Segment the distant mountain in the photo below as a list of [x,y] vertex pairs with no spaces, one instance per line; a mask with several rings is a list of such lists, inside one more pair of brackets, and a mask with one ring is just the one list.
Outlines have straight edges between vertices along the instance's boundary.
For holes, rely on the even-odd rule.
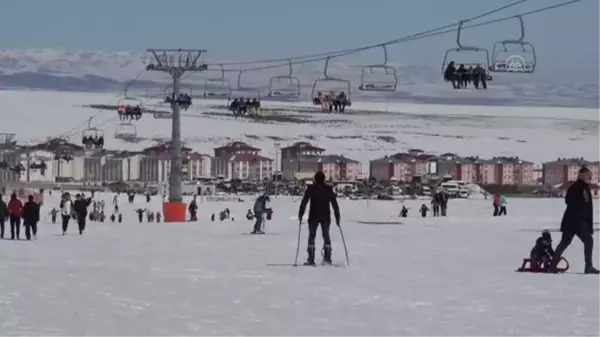
[[[494,79],[488,91],[455,90],[441,80],[441,70],[427,65],[408,65],[392,64],[397,71],[398,89],[392,93],[367,93],[356,90],[360,82],[362,65],[332,62],[328,70],[329,76],[351,81],[352,100],[389,100],[422,103],[477,105],[531,105],[546,106],[599,107],[599,84],[586,85],[548,81],[537,75],[494,74]],[[126,83],[139,76],[139,80],[132,84],[130,91],[154,92],[158,95],[165,90],[169,80],[167,75],[144,71],[149,59],[148,54],[135,52],[114,52],[49,49],[33,49],[29,50],[0,50],[0,89],[31,89],[73,91],[120,91]],[[323,78],[324,62],[307,64],[294,65],[294,76],[298,78],[302,87],[303,99],[309,99],[315,79]],[[240,81],[240,86],[255,88],[265,96],[272,76],[287,75],[287,67],[244,73]],[[219,78],[221,74],[219,67],[210,66],[208,72],[185,75],[184,85],[192,89],[196,97],[204,91],[204,78]],[[225,72],[225,78],[235,90],[238,84],[238,72]],[[327,83],[321,89],[347,90],[346,83]],[[251,90],[243,90],[238,95],[252,95]],[[212,64],[219,62],[207,61]]]

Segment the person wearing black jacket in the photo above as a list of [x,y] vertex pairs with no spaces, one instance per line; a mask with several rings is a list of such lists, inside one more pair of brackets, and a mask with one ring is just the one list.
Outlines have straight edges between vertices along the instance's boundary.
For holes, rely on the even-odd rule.
[[86,198],[82,195],[78,194],[76,196],[76,200],[73,205],[73,208],[77,216],[78,226],[79,230],[79,234],[82,235],[84,230],[85,230],[86,224],[87,212],[88,214],[87,207],[92,203],[92,198]]
[[331,214],[330,209],[330,203],[333,208],[337,226],[340,226],[340,211],[333,188],[325,183],[325,176],[323,172],[317,172],[314,177],[314,182],[306,190],[300,205],[298,217],[301,224],[306,208],[307,204],[310,200],[310,206],[308,220],[309,234],[307,251],[308,257],[306,265],[315,265],[315,241],[317,229],[321,225],[322,236],[324,241],[323,256],[323,264],[332,264],[332,251],[330,235]]
[[561,224],[562,237],[555,251],[551,267],[551,271],[555,271],[563,253],[570,244],[576,235],[584,245],[585,268],[584,271],[587,274],[598,274],[599,272],[593,265],[592,259],[593,255],[593,204],[592,197],[589,185],[592,177],[591,171],[587,167],[583,167],[579,170],[578,179],[568,189],[565,197],[566,207]]
[[9,217],[9,213],[8,208],[6,204],[3,200],[1,194],[0,197],[0,239],[4,239],[5,225],[5,220]]
[[40,208],[39,204],[34,201],[34,197],[32,195],[28,195],[28,201],[24,204],[23,211],[23,221],[25,229],[26,239],[31,240],[33,233],[33,239],[37,238],[37,224],[40,218]]

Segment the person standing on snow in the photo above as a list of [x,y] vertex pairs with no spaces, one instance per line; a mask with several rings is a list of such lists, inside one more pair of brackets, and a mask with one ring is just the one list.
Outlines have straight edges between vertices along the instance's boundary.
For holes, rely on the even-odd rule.
[[71,217],[72,213],[72,202],[69,193],[65,193],[64,195],[63,193],[62,199],[60,204],[62,223],[62,235],[66,235]]
[[31,241],[32,235],[35,240],[37,237],[37,225],[40,219],[40,205],[34,201],[34,197],[29,194],[28,199],[23,208],[23,222],[25,229],[26,239]]
[[16,194],[13,193],[9,202],[8,207],[10,221],[11,231],[11,240],[15,240],[15,233],[16,235],[16,239],[20,241],[20,235],[21,217],[23,213],[23,206],[22,202],[18,199]]
[[259,196],[255,201],[253,209],[255,217],[255,222],[253,230],[250,234],[266,234],[262,230],[263,224],[265,220],[264,218],[268,209],[267,204],[270,200],[269,196],[265,194],[266,195]]
[[581,240],[584,245],[584,252],[585,266],[584,273],[589,274],[598,274],[599,272],[593,265],[593,202],[591,192],[589,185],[592,178],[592,172],[586,167],[582,167],[579,171],[577,180],[569,188],[565,196],[565,202],[567,206],[562,219],[561,226],[562,237],[555,251],[551,266],[551,271],[557,271],[557,266],[565,250],[571,243],[575,235]]
[[79,234],[82,235],[86,227],[86,223],[88,210],[87,209],[92,201],[92,197],[86,199],[84,195],[76,194],[76,200],[73,205],[74,210],[77,215]]
[[340,211],[333,188],[325,183],[325,174],[322,172],[316,172],[313,184],[307,187],[300,205],[298,217],[301,224],[308,202],[310,201],[310,205],[308,221],[309,233],[307,252],[308,254],[306,265],[315,265],[315,240],[318,227],[321,226],[322,234],[324,243],[323,250],[323,264],[332,264],[332,249],[330,235],[331,214],[330,205],[333,207],[336,223],[339,228],[340,224]]
[[9,212],[8,208],[6,204],[3,200],[1,194],[0,197],[0,239],[4,238],[5,225],[5,221],[9,216]]
[[507,214],[507,200],[505,196],[501,194],[499,197],[499,203],[500,207],[499,209],[498,216],[502,216],[502,215],[506,216]]

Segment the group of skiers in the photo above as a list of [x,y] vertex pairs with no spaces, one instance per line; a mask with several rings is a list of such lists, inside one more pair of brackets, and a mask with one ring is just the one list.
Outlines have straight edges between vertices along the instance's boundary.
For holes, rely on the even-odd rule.
[[88,208],[92,201],[92,197],[87,198],[84,193],[77,193],[74,200],[69,192],[62,193],[60,204],[60,210],[62,221],[62,236],[67,234],[69,224],[71,219],[77,221],[79,233],[81,236],[85,230],[88,213]]
[[234,98],[229,104],[229,110],[236,116],[247,115],[245,114],[254,115],[261,115],[261,101],[257,98],[252,98],[254,99],[246,98],[247,99],[241,98]]
[[82,143],[84,146],[86,150],[97,149],[102,149],[104,145],[104,137],[102,136],[83,136],[82,139]]
[[190,95],[186,93],[180,93],[176,98],[174,93],[171,94],[166,96],[164,101],[165,103],[176,104],[182,109],[187,111],[190,106],[192,105],[192,99]]
[[120,120],[122,121],[129,120],[129,121],[133,120],[137,120],[141,119],[142,115],[142,109],[140,105],[133,106],[129,105],[119,105],[117,109],[118,115]]
[[40,219],[40,206],[34,199],[33,195],[29,195],[26,202],[24,203],[18,198],[16,193],[12,193],[7,205],[0,196],[0,239],[4,239],[5,233],[5,223],[7,219],[10,224],[10,228],[11,240],[20,240],[21,222],[21,218],[23,221],[23,225],[25,229],[25,236],[27,240],[35,239],[37,236],[37,226]]
[[467,88],[467,85],[472,82],[476,90],[480,88],[481,83],[481,89],[487,89],[487,81],[491,80],[487,73],[486,69],[477,64],[475,68],[471,66],[467,69],[462,63],[457,69],[454,61],[451,61],[446,68],[444,74],[444,80],[452,83],[454,89]]
[[344,92],[337,94],[333,91],[328,94],[324,94],[319,91],[313,99],[313,105],[320,105],[323,111],[330,112],[334,112],[332,111],[343,113],[345,112],[345,108],[351,106],[351,102]]

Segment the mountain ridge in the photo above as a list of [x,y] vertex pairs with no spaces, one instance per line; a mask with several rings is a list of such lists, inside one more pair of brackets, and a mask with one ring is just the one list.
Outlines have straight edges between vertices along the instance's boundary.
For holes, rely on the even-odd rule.
[[[478,105],[525,105],[581,107],[599,108],[599,85],[549,81],[539,75],[495,74],[488,91],[454,90],[441,79],[441,69],[436,69],[429,65],[424,65],[389,63],[397,70],[398,90],[392,93],[361,92],[356,89],[360,82],[362,65],[331,61],[328,72],[331,76],[351,81],[353,99],[403,101],[426,103]],[[159,96],[170,81],[166,74],[144,71],[150,57],[146,53],[126,51],[116,52],[58,49],[27,49],[23,50],[0,50],[0,89],[30,89],[72,91],[117,91],[132,80],[139,77],[131,86],[132,90],[154,92]],[[301,99],[309,99],[315,79],[323,77],[323,62],[294,65],[293,75],[299,79],[303,93]],[[287,76],[288,69],[284,66],[280,68],[246,73],[240,80],[242,86],[254,88],[265,96],[269,89],[269,79],[274,76]],[[209,66],[209,72],[188,74],[182,82],[196,93],[204,91],[204,78],[220,78],[219,67]],[[233,88],[237,88],[239,71],[228,71],[223,75]],[[248,90],[239,90],[241,95],[249,95]],[[211,64],[219,62],[206,61]]]

